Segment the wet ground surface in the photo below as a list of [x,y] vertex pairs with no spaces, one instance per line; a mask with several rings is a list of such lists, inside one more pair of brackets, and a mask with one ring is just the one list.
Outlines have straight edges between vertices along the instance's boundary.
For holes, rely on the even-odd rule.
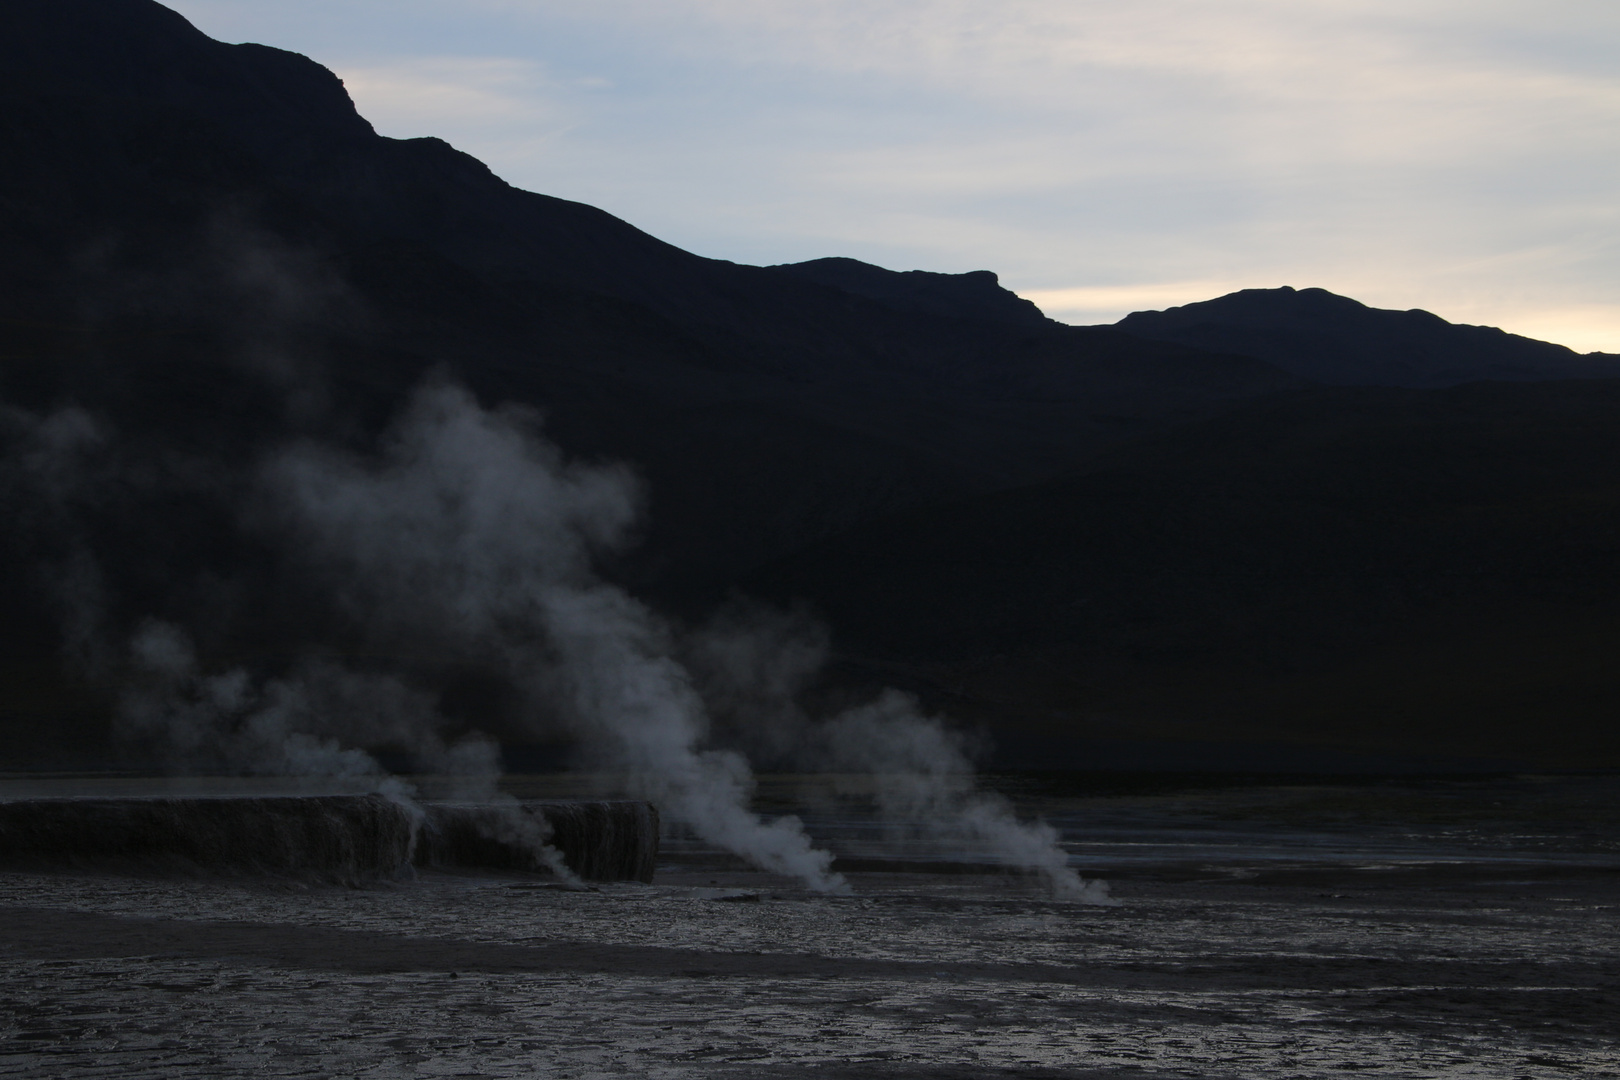
[[[1620,866],[1604,858],[1605,828],[1535,855],[1493,839],[1472,858],[1410,845],[1392,858],[1377,821],[1339,819],[1345,850],[1331,858],[1290,857],[1247,841],[1178,860],[1141,851],[1206,826],[1225,837],[1257,826],[1293,838],[1324,823],[1253,792],[1260,824],[1224,795],[1219,819],[1152,815],[1146,803],[1097,808],[1113,824],[1134,813],[1143,825],[1133,855],[1109,871],[1118,908],[1051,901],[1024,879],[983,873],[852,873],[854,896],[822,897],[675,842],[653,885],[607,884],[594,891],[562,891],[536,879],[439,875],[364,889],[303,888],[293,883],[66,874],[0,874],[0,1076],[55,1077],[985,1077],[1620,1077]],[[1556,823],[1519,824],[1517,836],[1563,836]],[[1423,827],[1480,830],[1478,816]]]

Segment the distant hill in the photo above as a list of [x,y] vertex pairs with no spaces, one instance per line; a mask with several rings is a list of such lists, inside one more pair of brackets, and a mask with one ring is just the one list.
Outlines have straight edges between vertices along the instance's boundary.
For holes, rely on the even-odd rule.
[[1373,308],[1322,289],[1247,289],[1211,300],[1163,310],[1132,313],[1113,327],[1140,338],[1262,358],[1304,379],[1331,385],[1441,387],[1485,379],[1514,381],[1620,377],[1620,356],[1597,354],[1583,356],[1563,347],[1503,332],[1497,328],[1452,324],[1423,310],[1396,311]]
[[[1086,766],[1137,742],[1312,747],[1376,759],[1598,767],[1620,766],[1620,683],[1614,676],[1620,625],[1620,381],[1471,384],[1441,391],[1370,388],[1321,389],[1279,396],[1106,453],[1071,477],[890,516],[809,547],[752,576],[750,592],[811,603],[828,621],[849,664],[910,686],[953,714],[980,718],[1022,764]],[[1194,767],[1209,749],[1176,758]]]
[[968,318],[1044,330],[1050,329],[1051,323],[1033,303],[1001,287],[996,275],[989,271],[949,274],[920,271],[895,272],[852,259],[835,257],[769,267],[774,271],[837,288],[841,291],[879,301],[887,306],[953,320]]
[[[322,383],[328,412],[299,422],[353,433],[356,410],[373,424],[427,368],[446,368],[486,397],[544,405],[556,437],[575,452],[627,458],[648,472],[654,500],[649,558],[693,580],[710,567],[734,568],[870,513],[932,497],[1052,476],[1122,436],[1296,382],[1267,363],[1052,323],[985,274],[900,274],[846,260],[767,269],[695,257],[592,207],[518,190],[440,140],[377,137],[330,72],[297,53],[214,41],[151,0],[15,0],[0,9],[0,196],[4,201],[0,312],[11,360],[0,393],[33,409],[71,396],[140,428],[169,376],[127,354],[161,339],[165,364],[198,367],[238,383],[235,399],[260,401],[266,416],[233,419],[227,437],[255,445],[286,430],[274,374],[217,362],[222,350],[298,353],[301,379]],[[781,446],[758,459],[776,472],[763,484],[739,448],[765,437]],[[715,529],[718,507],[733,519]]]
[[[984,274],[915,276],[847,263],[836,274],[741,266],[680,251],[591,206],[517,190],[441,140],[378,137],[330,72],[294,52],[214,41],[151,0],[11,0],[0,11],[0,484],[12,513],[0,525],[0,680],[27,733],[68,728],[39,718],[81,701],[57,676],[64,639],[47,583],[82,564],[114,637],[148,615],[209,628],[203,638],[218,655],[276,657],[309,648],[334,618],[244,523],[243,504],[263,455],[300,438],[365,451],[424,376],[453,377],[489,403],[519,402],[543,411],[548,433],[571,455],[629,461],[649,492],[643,541],[613,572],[662,604],[694,610],[724,593],[746,569],[886,511],[1062,474],[1102,447],[1298,383],[1267,363],[1049,322]],[[31,424],[68,404],[84,409],[102,437],[104,476],[70,477],[73,497],[26,484]]]
[[[841,257],[773,267],[744,266],[682,252],[597,208],[511,188],[482,164],[437,139],[385,139],[372,131],[332,73],[299,54],[212,40],[152,0],[11,0],[0,6],[0,763],[103,761],[107,700],[65,657],[83,629],[63,619],[63,596],[97,606],[115,639],[148,616],[191,626],[206,660],[272,669],[355,631],[329,597],[296,574],[288,556],[253,527],[252,489],[265,456],[298,440],[365,453],[424,378],[451,378],[488,403],[518,402],[544,415],[546,431],[572,457],[627,461],[644,481],[648,499],[641,543],[607,572],[674,615],[697,616],[740,587],[808,599],[831,617],[856,680],[905,676],[929,692],[1005,670],[1027,680],[1011,697],[977,688],[960,699],[968,715],[1009,733],[1039,715],[1041,738],[1080,738],[1088,717],[1203,717],[1211,739],[1239,738],[1249,698],[1187,674],[1363,632],[1348,597],[1378,596],[1381,570],[1344,570],[1316,608],[1297,552],[1390,571],[1418,583],[1453,542],[1503,583],[1496,593],[1534,595],[1550,566],[1606,597],[1606,577],[1575,558],[1556,524],[1568,517],[1585,557],[1608,544],[1610,384],[1323,390],[1322,382],[1427,386],[1479,378],[1551,379],[1612,362],[1419,314],[1379,312],[1317,290],[1242,293],[1113,326],[1069,327],[1002,288],[993,273],[896,272]],[[1464,648],[1422,685],[1446,700],[1544,668]],[[1351,699],[1337,683],[1301,684],[1294,708],[1254,706],[1276,739],[1312,739],[1285,718]],[[1507,601],[1442,614],[1488,636],[1540,624]],[[1433,505],[1385,507],[1380,492],[1429,475]],[[1555,512],[1494,474],[1504,467],[1562,493]],[[1031,672],[1064,669],[1103,688],[1047,691]],[[74,470],[43,467],[42,439],[82,451]],[[1137,496],[1107,495],[1113,479],[1154,462]],[[1525,696],[1497,695],[1500,716],[1538,716]],[[1467,726],[1458,708],[1432,743],[1455,747]],[[1610,746],[1571,720],[1563,746]],[[1620,696],[1580,678],[1592,710]],[[500,695],[489,686],[465,691],[475,713]],[[1312,499],[1342,489],[1349,509],[1325,511]],[[1331,454],[1299,433],[1336,432]]]

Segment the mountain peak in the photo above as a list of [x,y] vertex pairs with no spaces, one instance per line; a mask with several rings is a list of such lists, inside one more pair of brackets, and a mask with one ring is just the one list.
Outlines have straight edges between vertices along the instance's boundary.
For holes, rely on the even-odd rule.
[[1141,338],[1251,356],[1270,362],[1298,376],[1333,385],[1373,385],[1437,387],[1487,379],[1517,381],[1620,375],[1620,364],[1605,356],[1581,357],[1565,347],[1510,334],[1493,327],[1453,324],[1421,308],[1402,311],[1374,308],[1324,289],[1284,287],[1242,290],[1210,300],[1157,311],[1134,312],[1115,324],[1114,328]]
[[847,257],[827,257],[794,264],[779,264],[768,269],[877,301],[902,310],[950,318],[964,318],[1045,328],[1052,324],[1033,303],[1000,286],[996,273],[984,270],[953,274],[917,270],[894,271]]
[[244,137],[260,155],[283,152],[291,140],[360,138],[373,135],[373,127],[358,114],[341,81],[333,73],[303,55],[258,44],[229,45],[208,37],[177,13],[151,0],[9,0],[0,7],[0,67],[11,81],[71,94],[134,99],[186,110],[205,117]]

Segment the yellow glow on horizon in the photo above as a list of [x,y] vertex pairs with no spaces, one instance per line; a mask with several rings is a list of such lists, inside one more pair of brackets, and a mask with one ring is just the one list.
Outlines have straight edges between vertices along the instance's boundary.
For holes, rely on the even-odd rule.
[[1112,323],[1133,311],[1156,310],[1212,299],[1251,286],[1225,281],[1204,280],[1163,283],[1018,290],[1018,295],[1032,302],[1050,317],[1070,323]]
[[[1111,324],[1134,311],[1159,310],[1208,300],[1247,288],[1270,288],[1276,286],[1208,280],[1142,284],[1018,290],[1018,295],[1032,302],[1052,319],[1076,325]],[[1514,308],[1492,312],[1475,305],[1439,305],[1425,308],[1454,323],[1494,326],[1513,334],[1566,346],[1577,353],[1602,352],[1620,354],[1620,305],[1583,305],[1555,308]],[[1392,306],[1353,291],[1333,290],[1374,307]]]
[[1490,324],[1514,334],[1563,345],[1578,353],[1602,352],[1620,355],[1620,311],[1613,307],[1595,306],[1523,312]]

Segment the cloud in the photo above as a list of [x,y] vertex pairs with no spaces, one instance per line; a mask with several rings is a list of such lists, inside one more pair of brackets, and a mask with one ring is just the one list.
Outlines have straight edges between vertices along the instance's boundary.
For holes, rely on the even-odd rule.
[[[594,556],[623,542],[638,503],[635,480],[621,467],[572,463],[540,436],[535,416],[516,407],[487,411],[459,387],[420,388],[379,459],[367,461],[312,444],[285,453],[266,471],[296,544],[369,632],[414,631],[440,657],[476,657],[500,667],[526,698],[521,721],[533,736],[569,730],[591,764],[619,773],[628,793],[654,802],[669,820],[765,869],[796,876],[823,892],[847,887],[794,816],[766,819],[750,807],[755,783],[749,760],[880,776],[878,803],[881,818],[936,842],[969,843],[996,861],[1037,874],[1061,897],[1110,904],[1105,884],[1084,882],[1069,866],[1055,830],[1018,819],[1006,801],[977,790],[963,740],[892,690],[864,705],[821,719],[806,712],[800,698],[826,656],[827,635],[804,617],[736,604],[698,632],[684,633],[593,570]],[[380,727],[352,702],[372,702],[374,716],[428,718],[389,729],[395,741],[445,754],[426,704],[391,677],[368,682],[329,667],[256,689],[246,672],[200,678],[188,644],[169,627],[151,627],[136,642],[146,668],[162,677],[157,691],[128,712],[141,726],[185,747],[226,747],[234,758],[269,762],[270,770],[369,775],[376,764],[316,723],[344,716],[349,735]]]
[[764,868],[796,876],[823,891],[841,891],[845,885],[793,816],[765,820],[748,807],[754,781],[746,760],[736,752],[704,746],[710,721],[704,704],[673,654],[670,631],[652,611],[592,571],[593,555],[623,542],[637,509],[637,486],[625,468],[571,463],[539,436],[535,416],[519,408],[486,411],[466,392],[450,385],[423,387],[396,424],[391,445],[381,462],[361,462],[316,445],[288,453],[269,470],[304,547],[331,572],[362,626],[414,629],[442,655],[480,658],[497,665],[532,698],[522,720],[538,736],[565,724],[600,763],[623,772],[630,795],[653,801],[670,820]]

